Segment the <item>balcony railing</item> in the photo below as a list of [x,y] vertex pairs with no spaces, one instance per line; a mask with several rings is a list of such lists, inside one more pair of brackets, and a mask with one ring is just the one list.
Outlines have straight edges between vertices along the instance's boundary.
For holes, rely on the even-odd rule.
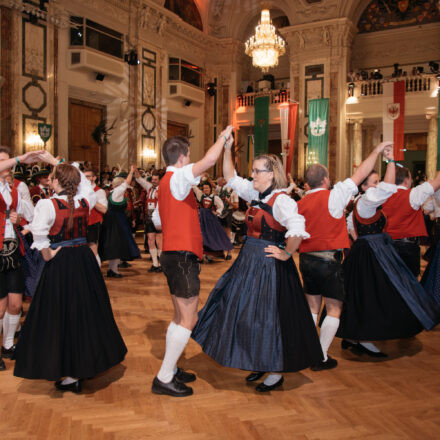
[[[406,93],[421,92],[431,91],[431,85],[436,83],[435,75],[417,75],[419,76],[401,77],[390,80],[393,81],[405,81],[405,87]],[[350,84],[354,84],[354,86],[357,90],[356,96],[377,96],[383,94],[383,83],[390,81],[382,79],[380,80],[372,80],[358,81],[353,83],[349,83],[348,87],[350,93]]]
[[262,92],[250,93],[242,94],[237,96],[236,104],[237,108],[240,107],[255,107],[255,98],[263,96],[270,96],[270,104],[288,103],[290,99],[290,89],[282,89],[280,90],[272,90],[268,92]]

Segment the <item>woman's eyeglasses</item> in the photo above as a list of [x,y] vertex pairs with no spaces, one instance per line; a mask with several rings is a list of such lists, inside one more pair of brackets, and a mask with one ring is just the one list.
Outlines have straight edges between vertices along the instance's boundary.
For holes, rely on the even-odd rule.
[[257,174],[257,175],[261,173],[267,172],[271,172],[270,170],[262,169],[252,169],[251,172],[253,174]]

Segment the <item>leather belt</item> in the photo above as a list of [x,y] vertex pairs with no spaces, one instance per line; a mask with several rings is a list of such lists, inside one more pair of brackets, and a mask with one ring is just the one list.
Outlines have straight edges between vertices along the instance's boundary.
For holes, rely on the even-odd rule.
[[342,260],[343,255],[342,250],[337,250],[315,251],[304,253],[307,255],[309,255],[317,257],[327,261],[339,262],[343,261]]

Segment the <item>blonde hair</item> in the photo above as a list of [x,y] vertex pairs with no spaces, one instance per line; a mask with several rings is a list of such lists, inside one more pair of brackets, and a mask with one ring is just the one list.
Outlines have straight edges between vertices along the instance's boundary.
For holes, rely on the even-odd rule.
[[122,184],[126,179],[125,179],[122,177],[115,177],[112,181],[112,188],[114,189]]
[[269,171],[273,172],[274,176],[272,185],[274,189],[282,189],[287,187],[287,178],[281,161],[279,157],[275,155],[271,154],[262,154],[257,156],[254,160],[254,162],[258,160],[265,160],[265,168]]

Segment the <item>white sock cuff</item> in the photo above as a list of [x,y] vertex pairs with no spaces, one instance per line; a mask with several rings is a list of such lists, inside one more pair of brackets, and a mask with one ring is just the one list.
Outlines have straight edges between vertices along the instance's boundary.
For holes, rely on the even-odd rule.
[[7,318],[9,323],[12,324],[16,324],[19,322],[21,315],[21,311],[20,313],[16,315],[12,315],[7,312],[5,314],[5,319],[7,315]]
[[327,315],[324,320],[321,326],[321,329],[324,325],[334,327],[339,327],[340,319],[338,318]]
[[175,324],[177,325],[176,326],[173,332],[173,337],[180,340],[182,342],[188,342],[190,338],[192,331],[180,325]]

